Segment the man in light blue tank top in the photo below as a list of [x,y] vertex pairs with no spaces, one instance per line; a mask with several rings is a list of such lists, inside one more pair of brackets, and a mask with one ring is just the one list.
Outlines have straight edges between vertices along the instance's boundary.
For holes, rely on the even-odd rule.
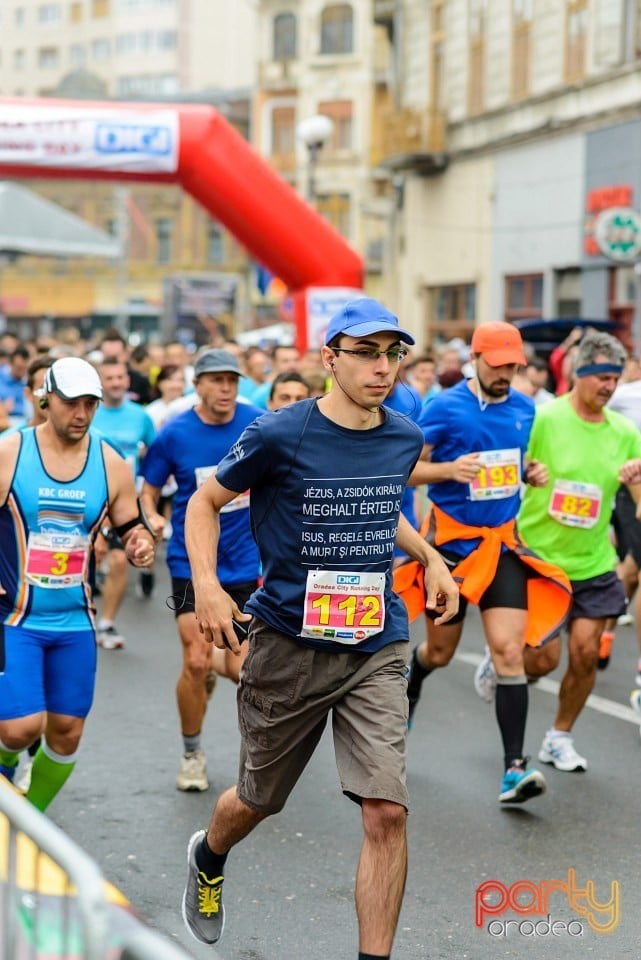
[[[152,420],[142,407],[127,398],[130,380],[126,362],[110,355],[103,361],[99,368],[103,394],[103,402],[96,412],[92,426],[121,452],[135,479],[139,476],[141,458],[156,434]],[[107,526],[103,532],[108,550],[108,572],[102,588],[102,608],[98,623],[98,645],[105,649],[121,649],[124,645],[124,639],[115,626],[115,620],[125,595],[128,579],[128,570],[122,542]]]
[[75,357],[57,360],[47,372],[41,402],[49,410],[47,422],[0,439],[0,707],[0,774],[12,780],[21,750],[45,734],[35,757],[27,799],[40,810],[45,810],[67,780],[75,764],[78,745],[93,698],[96,662],[94,615],[89,584],[95,537],[108,516],[124,542],[128,561],[140,568],[148,568],[154,560],[154,539],[141,522],[132,476],[120,454],[89,429],[102,392],[99,376],[92,365]]

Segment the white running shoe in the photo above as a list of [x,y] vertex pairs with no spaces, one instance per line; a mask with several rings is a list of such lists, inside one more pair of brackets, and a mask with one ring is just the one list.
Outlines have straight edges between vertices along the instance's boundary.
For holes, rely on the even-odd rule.
[[630,626],[634,624],[634,618],[630,613],[625,613],[617,618],[617,626]]
[[496,673],[489,649],[486,645],[484,657],[476,669],[474,676],[474,687],[479,697],[489,704],[494,702],[496,695],[497,678]]
[[204,752],[200,750],[185,753],[181,759],[180,768],[176,780],[177,789],[187,792],[196,791],[206,791],[209,787],[207,776],[206,759]]
[[544,738],[538,757],[541,762],[551,764],[558,770],[565,772],[583,772],[587,770],[587,760],[576,752],[572,738],[569,734],[553,737],[548,733]]
[[97,645],[107,650],[122,649],[125,645],[125,639],[116,629],[113,625],[97,631]]

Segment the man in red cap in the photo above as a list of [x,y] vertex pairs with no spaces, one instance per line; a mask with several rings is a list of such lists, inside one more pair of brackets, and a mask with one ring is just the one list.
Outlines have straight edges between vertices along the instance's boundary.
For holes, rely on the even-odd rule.
[[423,459],[412,474],[411,482],[427,482],[432,505],[426,539],[440,550],[462,591],[458,615],[438,626],[427,616],[427,639],[413,651],[408,686],[411,719],[425,678],[436,668],[448,665],[460,640],[468,601],[479,605],[496,677],[488,671],[496,691],[482,689],[487,701],[495,699],[497,720],[503,745],[504,768],[499,797],[501,803],[520,803],[544,792],[547,784],[539,770],[527,770],[523,747],[528,706],[528,687],[523,662],[524,644],[538,646],[555,635],[567,615],[570,597],[569,583],[562,572],[531,554],[518,538],[514,521],[520,505],[522,481],[539,487],[548,481],[544,464],[524,460],[535,410],[532,400],[509,387],[518,367],[526,362],[519,330],[506,322],[481,324],[474,332],[470,351],[476,375],[437,396],[423,411],[419,421],[426,444]]

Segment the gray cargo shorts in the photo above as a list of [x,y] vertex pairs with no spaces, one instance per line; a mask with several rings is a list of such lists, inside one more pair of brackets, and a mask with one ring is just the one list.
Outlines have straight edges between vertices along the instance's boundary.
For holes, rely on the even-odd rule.
[[407,642],[394,642],[374,653],[322,651],[310,649],[255,618],[250,624],[248,654],[242,669],[237,698],[241,745],[237,792],[243,803],[267,815],[281,810],[317,746],[331,711],[336,762],[342,790],[351,799],[359,803],[362,798],[388,800],[408,808],[406,777],[406,749],[408,706],[406,672]]

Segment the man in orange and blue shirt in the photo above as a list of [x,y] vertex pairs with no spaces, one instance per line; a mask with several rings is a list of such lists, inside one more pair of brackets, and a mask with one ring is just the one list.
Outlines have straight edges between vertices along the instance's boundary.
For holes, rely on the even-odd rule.
[[[440,627],[427,620],[427,639],[414,650],[407,684],[411,716],[415,711],[424,679],[434,670],[449,663],[459,643],[468,602],[478,604],[496,676],[496,688],[484,692],[488,700],[494,699],[504,754],[504,770],[499,797],[501,803],[519,803],[545,792],[546,784],[541,772],[527,769],[523,749],[528,706],[528,687],[523,660],[525,644],[538,646],[555,636],[569,611],[570,585],[562,571],[539,560],[519,539],[514,522],[520,505],[522,481],[537,487],[547,482],[546,466],[533,460],[526,464],[525,453],[534,417],[534,403],[509,387],[518,366],[526,363],[520,333],[510,324],[499,322],[478,326],[471,341],[475,375],[436,397],[423,411],[419,421],[426,443],[424,458],[430,457],[416,468],[410,482],[428,482],[431,502],[427,539],[439,549],[461,587],[459,614]],[[535,599],[543,592],[547,597],[543,604]]]

